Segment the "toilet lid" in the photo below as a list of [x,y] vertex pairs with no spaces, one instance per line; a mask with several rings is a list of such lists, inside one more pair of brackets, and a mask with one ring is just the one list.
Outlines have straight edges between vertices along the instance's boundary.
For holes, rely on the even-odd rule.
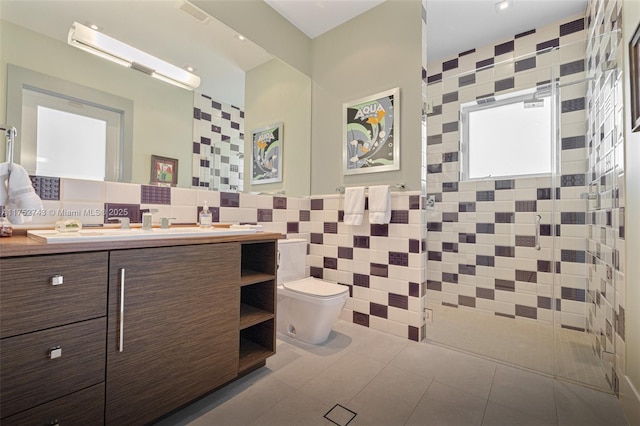
[[325,298],[327,297],[336,296],[349,291],[347,286],[331,283],[311,277],[299,280],[286,283],[284,283],[283,287],[289,290],[312,296]]

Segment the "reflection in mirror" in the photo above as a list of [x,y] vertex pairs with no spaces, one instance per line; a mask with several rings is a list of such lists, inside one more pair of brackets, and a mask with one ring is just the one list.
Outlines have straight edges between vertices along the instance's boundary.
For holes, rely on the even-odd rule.
[[[245,74],[272,60],[273,56],[251,41],[239,42],[234,31],[210,17],[194,25],[193,19],[174,3],[161,1],[127,2],[127,14],[117,10],[124,2],[97,1],[89,2],[79,1],[57,2],[53,11],[50,2],[36,0],[28,2],[3,2],[0,26],[0,90],[8,95],[0,105],[0,116],[18,128],[18,145],[26,133],[21,119],[9,119],[21,115],[22,104],[9,95],[10,87],[6,86],[8,65],[11,64],[84,89],[114,96],[129,101],[130,109],[114,108],[125,112],[123,130],[125,139],[120,150],[122,165],[109,159],[114,156],[107,153],[105,179],[148,185],[152,154],[178,159],[180,166],[177,186],[213,189],[224,191],[255,190],[247,188],[244,173],[251,159],[244,142]],[[146,75],[108,62],[66,45],[66,36],[72,21],[87,22],[92,19],[101,21],[105,33],[180,66],[185,65],[188,53],[202,63],[197,65],[195,73],[201,76],[202,84],[197,92],[190,92],[150,78]],[[269,191],[284,191],[289,195],[308,195],[310,187],[288,190],[289,182],[308,181],[309,156],[296,158],[301,167],[285,168],[284,181],[279,189],[264,188]],[[152,14],[154,18],[142,33],[136,29],[137,17]],[[262,85],[273,93],[282,82],[280,76],[273,76],[275,80]],[[310,144],[310,133],[296,139],[295,144]],[[299,99],[280,98],[278,102],[282,106],[289,102],[299,105]],[[88,99],[83,94],[67,95],[72,102]],[[197,110],[211,109],[208,121],[206,113],[196,119]],[[20,162],[29,157],[38,158],[34,153],[22,152]],[[157,49],[172,53],[173,57],[163,57]],[[265,121],[257,115],[253,122]],[[200,97],[209,105],[203,108]]]
[[124,125],[132,122],[133,108],[132,101],[8,63],[7,72],[7,104],[13,106],[7,110],[7,122],[18,123],[21,137],[16,139],[14,150],[14,161],[22,165],[30,174],[35,175],[95,180],[131,181],[132,126]]
[[[296,196],[309,195],[311,184],[310,164],[311,152],[311,79],[293,67],[275,59],[246,72],[246,110],[245,165],[245,187],[248,191],[274,194],[283,192],[287,195]],[[253,162],[251,132],[282,122],[281,148],[282,182],[259,183],[251,179]]]

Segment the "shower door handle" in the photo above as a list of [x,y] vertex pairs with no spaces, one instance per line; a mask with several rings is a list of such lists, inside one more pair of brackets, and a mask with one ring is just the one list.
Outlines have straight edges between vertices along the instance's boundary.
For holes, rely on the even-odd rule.
[[541,215],[536,215],[535,224],[536,229],[535,238],[535,246],[536,250],[540,250],[541,249],[540,242],[540,235],[541,219]]

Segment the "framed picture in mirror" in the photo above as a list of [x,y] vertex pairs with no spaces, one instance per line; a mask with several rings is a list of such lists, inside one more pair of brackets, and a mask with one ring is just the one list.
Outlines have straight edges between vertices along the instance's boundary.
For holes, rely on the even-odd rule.
[[633,132],[640,131],[640,25],[638,25],[629,44],[629,74],[631,86],[631,95],[630,99],[631,107],[631,127]]
[[162,186],[176,186],[178,178],[178,160],[176,159],[161,156],[153,155],[151,157],[151,176],[150,181],[151,185]]
[[399,88],[395,88],[343,104],[343,171],[345,175],[400,170],[399,119]]
[[283,128],[283,123],[281,122],[251,131],[252,149],[252,158],[251,185],[282,182]]

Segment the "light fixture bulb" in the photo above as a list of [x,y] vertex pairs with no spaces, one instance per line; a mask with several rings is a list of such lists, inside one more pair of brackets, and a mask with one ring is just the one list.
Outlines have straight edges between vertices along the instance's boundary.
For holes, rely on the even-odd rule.
[[68,44],[126,67],[138,70],[155,78],[188,90],[192,90],[198,87],[201,81],[199,77],[182,68],[178,67],[95,30],[87,26],[74,22],[68,34]]
[[237,37],[239,40],[244,42],[245,40],[246,42],[246,37],[240,34],[238,34]]
[[512,0],[503,0],[496,3],[495,4],[496,11],[502,11],[508,9],[512,4]]

